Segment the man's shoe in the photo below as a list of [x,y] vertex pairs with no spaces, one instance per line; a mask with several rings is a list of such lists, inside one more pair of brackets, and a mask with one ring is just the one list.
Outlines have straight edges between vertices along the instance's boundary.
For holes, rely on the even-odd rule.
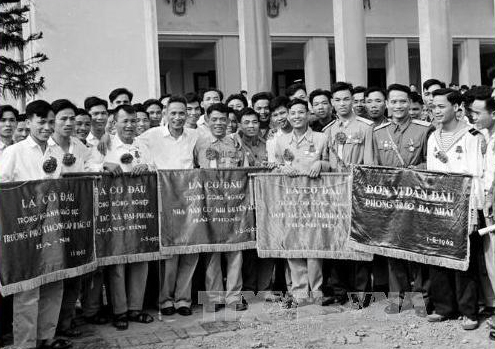
[[394,303],[391,303],[385,307],[384,312],[390,315],[392,315],[400,313],[400,308],[398,304]]
[[478,320],[469,319],[467,316],[463,316],[462,323],[461,325],[464,330],[473,330],[477,328],[478,328],[479,324]]
[[87,323],[96,325],[100,325],[107,324],[110,320],[109,318],[102,313],[98,312],[97,314],[91,316],[85,317],[84,318]]
[[241,299],[241,303],[232,303],[227,306],[233,310],[238,311],[244,311],[248,309],[248,305],[247,301],[243,298]]
[[162,315],[169,316],[175,314],[176,309],[172,306],[167,307],[163,308],[160,311]]
[[447,320],[447,318],[446,316],[435,313],[431,313],[433,314],[427,315],[427,321],[430,322],[441,322]]
[[65,339],[57,339],[49,344],[46,343],[46,342],[39,347],[41,349],[67,349],[72,347],[73,345],[74,344],[70,341]]
[[82,334],[82,332],[76,329],[69,329],[65,330],[60,330],[56,331],[56,336],[66,337],[73,338],[80,337]]
[[336,296],[323,297],[322,300],[322,306],[326,306],[334,304],[338,304],[343,305],[348,301],[348,299],[346,295],[338,295]]
[[192,311],[190,307],[184,306],[177,308],[177,313],[180,315],[184,316],[188,316],[192,315]]

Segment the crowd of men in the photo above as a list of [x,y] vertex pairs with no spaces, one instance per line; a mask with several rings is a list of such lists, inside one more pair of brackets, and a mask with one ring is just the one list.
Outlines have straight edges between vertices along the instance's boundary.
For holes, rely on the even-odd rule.
[[[94,96],[86,98],[81,109],[65,98],[49,103],[41,99],[29,103],[21,116],[13,106],[5,105],[0,108],[0,182],[35,180],[60,177],[65,172],[106,171],[118,175],[127,171],[136,175],[159,169],[219,168],[263,166],[290,176],[305,175],[314,178],[327,171],[348,171],[351,164],[363,164],[467,173],[473,175],[470,265],[466,272],[378,256],[372,262],[292,258],[285,260],[258,257],[255,250],[176,255],[159,262],[159,276],[148,274],[148,261],[102,267],[88,275],[51,283],[13,295],[13,327],[14,345],[18,348],[67,348],[71,346],[70,338],[82,334],[74,325],[76,304],[81,304],[83,317],[88,323],[101,325],[110,322],[119,330],[128,329],[129,322],[150,323],[154,318],[143,310],[147,278],[158,279],[158,299],[154,300],[163,315],[191,315],[192,291],[196,267],[204,268],[204,283],[197,288],[208,292],[205,310],[214,313],[224,306],[240,311],[246,310],[248,305],[241,291],[254,291],[269,301],[283,301],[286,307],[298,307],[314,301],[323,306],[357,300],[364,308],[370,301],[367,291],[397,293],[399,297],[391,298],[384,311],[391,315],[413,308],[415,314],[433,322],[462,317],[461,325],[466,330],[477,328],[479,316],[492,316],[495,305],[494,237],[492,233],[481,238],[476,229],[493,224],[492,207],[493,202],[495,101],[491,87],[486,86],[458,89],[435,79],[424,81],[422,95],[411,91],[411,86],[392,84],[387,88],[354,86],[345,82],[333,83],[331,91],[316,89],[308,94],[302,82],[290,86],[283,97],[267,92],[254,93],[248,101],[245,91],[226,97],[217,89],[208,89],[200,95],[193,92],[181,96],[169,95],[133,104],[133,94],[126,88],[114,89],[106,100]],[[103,299],[112,306],[112,318],[103,309]],[[348,298],[349,291],[358,294]],[[280,288],[286,291],[281,298]],[[415,297],[405,296],[412,291]]]

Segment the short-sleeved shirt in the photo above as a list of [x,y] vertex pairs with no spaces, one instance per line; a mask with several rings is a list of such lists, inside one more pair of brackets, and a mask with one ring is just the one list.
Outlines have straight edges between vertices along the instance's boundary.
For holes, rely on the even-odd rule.
[[328,161],[328,153],[327,138],[324,133],[312,131],[309,126],[305,134],[299,138],[295,135],[293,131],[287,134],[283,134],[276,139],[275,152],[276,162],[282,165],[286,164],[290,165],[295,169],[302,172],[306,172],[316,161]]
[[0,165],[0,182],[24,181],[31,180],[49,179],[58,178],[61,172],[61,164],[58,160],[54,172],[46,173],[43,169],[43,163],[51,157],[55,157],[56,151],[53,145],[47,144],[44,153],[39,144],[35,142],[31,135],[24,140],[10,146],[6,149],[2,157],[2,161]]
[[168,125],[151,128],[136,138],[135,142],[139,145],[146,147],[152,162],[157,169],[192,169],[194,166],[194,148],[198,139],[198,134],[197,130],[193,129],[184,128],[182,133],[178,138],[174,138],[170,133]]
[[67,154],[72,154],[74,158],[75,162],[72,164],[68,163],[64,163],[64,158],[66,155],[66,153],[51,137],[48,141],[48,145],[53,146],[54,152],[54,156],[61,165],[61,173],[85,172],[85,166],[90,157],[91,153],[91,149],[84,145],[80,140],[75,137],[70,137],[70,141],[69,150]]
[[[417,166],[421,168],[426,168],[426,161],[428,137],[434,129],[430,123],[409,118],[404,124],[398,124],[389,122],[375,128],[373,132],[373,139],[372,156],[369,152],[365,157],[365,163],[393,167],[400,167]],[[400,157],[396,154],[399,153]]]
[[343,161],[346,166],[350,164],[364,164],[365,149],[371,149],[372,145],[372,126],[373,122],[367,119],[353,115],[348,120],[340,119],[334,121],[326,127],[324,132],[328,139],[330,165],[332,169],[342,170],[339,159]]
[[199,138],[194,151],[196,165],[197,165],[201,168],[231,168],[247,166],[247,160],[245,156],[245,153],[242,147],[236,140],[229,136],[225,136],[221,139],[217,138],[210,133],[210,135]]
[[252,140],[242,136],[238,132],[230,136],[235,138],[244,150],[247,159],[250,166],[261,166],[268,161],[267,147],[265,139],[258,137]]

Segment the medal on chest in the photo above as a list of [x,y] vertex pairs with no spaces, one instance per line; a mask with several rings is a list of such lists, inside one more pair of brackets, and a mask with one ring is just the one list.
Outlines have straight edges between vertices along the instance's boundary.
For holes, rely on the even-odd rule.
[[66,153],[63,158],[62,161],[63,164],[68,167],[72,166],[76,161],[76,157],[72,154],[70,153]]
[[49,156],[44,162],[42,166],[44,172],[48,174],[54,173],[57,167],[57,161],[55,157]]
[[285,149],[282,157],[286,165],[291,165],[293,160],[294,160],[294,156],[292,152],[288,149]]
[[433,155],[443,163],[447,163],[449,159],[447,155],[444,151],[438,151],[436,147],[434,151],[436,153]]
[[336,142],[341,145],[345,144],[348,138],[345,132],[339,131],[336,135]]
[[461,145],[458,145],[455,150],[455,151],[457,155],[457,159],[460,160],[461,158],[461,154],[463,153],[463,149]]
[[415,151],[414,143],[411,137],[408,144],[408,146],[409,144],[408,149],[411,153]]

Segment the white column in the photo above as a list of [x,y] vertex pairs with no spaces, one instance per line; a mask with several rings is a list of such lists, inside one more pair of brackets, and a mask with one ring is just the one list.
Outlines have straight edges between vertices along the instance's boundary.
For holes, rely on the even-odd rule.
[[257,92],[264,91],[270,91],[272,86],[272,71],[271,42],[269,34],[266,0],[238,0],[239,45],[240,63],[241,89],[248,91],[249,96]]
[[367,62],[364,12],[362,0],[333,0],[334,31],[335,41],[336,77],[337,81],[345,81],[353,83],[355,85],[367,85]]
[[459,45],[458,52],[459,78],[459,85],[465,84],[469,86],[474,85],[472,84],[479,85],[481,84],[480,49],[480,44],[478,39],[466,39]]
[[156,0],[146,0],[143,2],[144,6],[144,15],[145,19],[144,24],[145,33],[146,57],[148,88],[148,96],[158,98],[160,97],[160,78],[159,63],[158,42],[157,21]]
[[451,83],[452,71],[453,51],[451,29],[451,11],[450,0],[418,0],[418,6],[420,49],[421,75],[422,82],[431,78],[435,78],[445,82],[447,84]]
[[305,84],[308,92],[309,92],[317,88],[326,89],[330,89],[330,67],[329,56],[328,39],[315,37],[309,39],[306,43],[304,49]]
[[408,43],[407,39],[403,38],[394,38],[387,44],[386,49],[385,62],[386,60],[386,77],[387,85],[394,83],[398,83],[406,85],[409,85],[409,64]]
[[235,53],[239,51],[239,41],[238,37],[223,37],[216,42],[216,68],[218,88],[223,91],[227,95],[237,93],[241,90],[240,65],[239,60],[239,56]]

